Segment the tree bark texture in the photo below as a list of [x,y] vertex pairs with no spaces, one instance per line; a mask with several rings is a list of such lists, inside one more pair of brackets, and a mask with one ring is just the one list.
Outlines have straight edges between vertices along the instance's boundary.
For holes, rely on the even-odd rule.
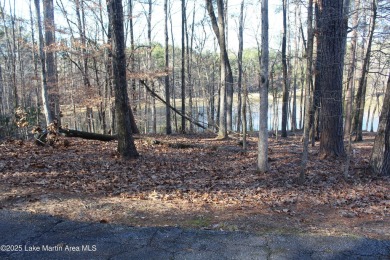
[[108,2],[109,8],[109,20],[112,33],[112,50],[113,84],[115,91],[115,104],[117,121],[118,143],[118,151],[123,158],[134,158],[138,156],[138,153],[135,146],[132,134],[131,122],[130,117],[132,112],[128,102],[126,71],[125,44],[124,37],[123,14],[122,0],[111,0]]
[[319,2],[319,17],[321,24],[319,31],[318,41],[321,42],[321,49],[318,50],[319,67],[318,71],[321,89],[321,133],[320,156],[324,158],[333,156],[337,157],[345,155],[343,136],[343,122],[342,99],[343,62],[345,50],[344,37],[346,37],[347,30],[343,15],[343,0],[323,0]]
[[268,159],[268,87],[269,83],[268,79],[269,67],[269,59],[268,36],[268,30],[269,26],[268,15],[268,0],[262,0],[261,7],[261,17],[262,21],[261,24],[261,61],[260,84],[260,116],[259,129],[258,152],[257,169],[261,172],[266,172],[269,170]]

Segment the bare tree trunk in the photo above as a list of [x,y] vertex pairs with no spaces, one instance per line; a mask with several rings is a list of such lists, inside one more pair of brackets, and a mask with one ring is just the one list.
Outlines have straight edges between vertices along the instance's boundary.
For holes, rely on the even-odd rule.
[[353,129],[355,133],[355,141],[362,141],[362,129],[364,109],[367,80],[367,75],[369,67],[371,52],[372,41],[376,23],[377,13],[377,7],[376,0],[372,0],[372,10],[371,25],[369,33],[368,45],[366,51],[365,57],[363,63],[361,76],[359,80],[358,91],[357,91],[355,107],[355,112],[353,125]]
[[[186,51],[187,79],[189,103],[188,106],[188,116],[192,118],[193,116],[193,99],[194,85],[192,77],[191,65],[193,48],[194,27],[195,19],[195,6],[196,2],[194,0],[193,16],[192,23],[191,36],[191,40],[189,40],[189,36],[188,23],[187,19],[185,19],[186,44]],[[189,132],[193,133],[194,129],[194,128],[192,124],[190,124],[189,128],[190,126]]]
[[247,94],[247,105],[248,109],[249,123],[249,129],[252,133],[254,131],[253,122],[253,115],[251,107],[251,100],[250,102],[248,91]]
[[309,131],[310,133],[310,113],[312,112],[311,105],[310,89],[312,88],[313,84],[312,78],[313,76],[312,72],[313,62],[313,47],[314,43],[313,20],[313,0],[309,0],[308,4],[307,33],[308,37],[306,51],[306,62],[307,66],[306,71],[305,99],[305,114],[304,125],[303,144],[303,148],[300,174],[299,178],[301,183],[304,182],[306,167],[308,159]]
[[243,143],[243,149],[246,150],[247,148],[247,143],[246,139],[247,131],[247,123],[246,116],[247,112],[246,112],[247,94],[247,83],[246,76],[244,73],[244,79],[243,94],[242,113],[242,125]]
[[283,78],[283,87],[282,108],[282,121],[281,136],[283,137],[287,137],[287,127],[288,111],[289,89],[288,71],[287,64],[286,46],[287,44],[287,16],[286,18],[287,10],[287,0],[283,0],[283,28],[282,49],[282,56]]
[[279,111],[278,106],[279,108],[278,96],[278,92],[277,87],[274,86],[274,67],[272,66],[270,74],[270,83],[273,99],[273,115],[272,128],[274,132],[277,141],[278,140],[278,136],[279,118]]
[[57,80],[57,71],[54,54],[55,50],[55,32],[54,15],[54,11],[53,0],[43,0],[44,18],[45,40],[45,58],[47,73],[47,85],[48,89],[49,101],[50,110],[54,112],[54,117],[58,117],[60,111],[59,102],[59,94]]
[[[148,0],[148,5],[147,26],[147,32],[148,42],[147,63],[147,68],[150,72],[152,69],[152,37],[151,33],[152,29],[152,0]],[[156,133],[157,131],[157,123],[156,106],[156,102],[154,97],[151,97],[151,103],[152,129],[152,133]],[[155,91],[155,85],[153,81],[154,80],[151,80],[152,90]]]
[[168,0],[164,0],[164,10],[165,16],[164,23],[165,43],[165,68],[167,72],[167,74],[165,77],[165,91],[166,111],[166,134],[169,135],[172,133],[171,123],[170,102],[170,94],[169,77],[169,73],[168,75],[169,69],[169,47],[168,40],[169,42],[168,31]]
[[14,11],[12,14],[12,10],[10,7],[10,15],[12,27],[12,53],[11,51],[12,57],[12,78],[13,94],[14,108],[16,108],[20,105],[18,91],[17,86],[16,67],[16,51],[17,53],[16,44],[16,40],[17,42],[15,31],[15,5],[15,0],[14,2]]
[[[321,53],[322,47],[322,43],[320,39],[318,34],[316,34],[316,48],[317,52],[315,64],[315,81],[313,85],[312,84],[313,92],[312,103],[310,115],[310,125],[311,129],[310,134],[311,140],[311,144],[314,148],[315,144],[315,141],[319,140],[320,136],[320,126],[321,104],[321,87],[320,83],[322,82],[321,78],[321,73],[316,73],[321,70],[322,60],[319,58]],[[315,10],[316,30],[319,31],[321,27],[323,22],[320,15],[320,8],[318,2],[319,1],[315,1]]]
[[[241,120],[241,109],[242,103],[241,96],[242,80],[243,68],[242,64],[243,48],[243,41],[244,21],[244,6],[245,0],[242,0],[240,9],[239,28],[238,39],[239,39],[238,60],[238,79],[237,84],[238,90],[238,94],[237,115],[237,132],[240,132],[240,127],[242,123]],[[246,103],[246,98],[245,101]]]
[[[297,128],[297,94],[298,82],[297,84],[298,78],[298,68],[299,70],[298,61],[300,53],[300,39],[299,28],[296,29],[296,34],[294,38],[295,52],[294,63],[293,67],[294,73],[294,83],[293,88],[292,103],[291,124],[291,129],[294,133],[295,132]],[[298,25],[298,15],[300,18],[300,9],[299,5],[296,5],[295,10],[295,24]]]
[[[128,6],[129,19],[130,39],[130,48],[131,52],[130,59],[130,67],[132,72],[135,72],[135,45],[134,36],[133,15],[133,0],[129,0],[128,2],[129,8]],[[131,79],[131,84],[133,111],[135,115],[137,112],[137,106],[135,102],[137,101],[136,87],[136,83],[135,79]],[[138,101],[140,104],[139,100]]]
[[301,66],[301,86],[300,101],[299,118],[299,129],[303,129],[303,122],[305,114],[305,107],[306,105],[304,104],[305,100],[304,98],[306,94],[304,91],[306,82],[305,81],[305,70],[303,66],[304,63],[302,61]]
[[[221,6],[223,5],[222,9],[219,9],[218,10],[218,16],[221,16],[221,10],[223,11],[223,22],[225,37],[225,42],[226,48],[225,46],[226,51],[224,55],[225,55],[226,67],[226,87],[225,85],[226,91],[226,121],[227,131],[232,131],[233,123],[233,98],[234,94],[233,83],[233,76],[231,68],[230,61],[227,54],[228,46],[229,42],[228,41],[228,32],[229,34],[228,25],[228,4],[229,0],[224,0],[224,6],[221,2]],[[221,20],[219,20],[220,29],[221,27]],[[217,1],[217,5],[218,7],[218,3]]]
[[343,12],[343,0],[324,0],[319,3],[319,19],[322,20],[319,28],[319,34],[318,41],[321,42],[321,49],[318,50],[317,60],[319,61],[319,70],[318,70],[321,89],[321,135],[320,154],[321,158],[345,156],[343,136],[342,91],[343,67],[343,62],[345,50],[345,44],[344,37],[346,37],[347,29],[344,19]]
[[[181,8],[182,19],[181,44],[182,49],[181,52],[181,102],[181,112],[184,116],[185,114],[185,31],[186,15],[186,11],[185,0],[181,0],[182,2]],[[183,116],[181,119],[181,130],[184,134],[186,130],[185,122],[185,118]]]
[[351,56],[351,60],[350,65],[348,71],[346,87],[347,86],[345,101],[345,124],[344,131],[345,135],[350,135],[351,133],[352,107],[353,101],[354,88],[355,80],[354,80],[356,64],[356,58],[357,38],[358,34],[357,33],[357,28],[359,20],[359,14],[360,0],[355,0],[355,7],[353,18],[353,28],[349,51]]
[[257,169],[261,172],[266,172],[269,170],[268,159],[268,87],[269,83],[268,81],[269,59],[268,36],[268,0],[262,0],[261,7],[261,15],[262,23],[261,34],[261,59],[260,90],[260,112],[259,133],[258,150],[258,154]]
[[[172,51],[172,89],[173,106],[176,110],[176,102],[175,83],[175,47],[174,40],[173,25],[172,20],[171,7],[170,10],[169,14],[170,26],[171,37]],[[178,132],[178,122],[176,113],[174,113],[174,117],[175,131]]]
[[[20,89],[22,94],[20,98],[20,103],[22,107],[27,107],[26,100],[26,86],[25,82],[26,80],[25,73],[26,69],[25,66],[25,62],[23,58],[22,60],[22,56],[24,56],[20,54],[23,53],[22,46],[21,47],[22,44],[20,40],[18,40],[17,43],[17,52],[19,53],[18,58],[19,68],[20,86],[21,88]],[[19,25],[18,28],[18,32],[19,36],[17,37],[22,37],[22,26]]]
[[135,158],[139,155],[136,149],[133,138],[130,118],[131,108],[128,102],[127,84],[126,75],[126,66],[125,47],[124,36],[122,0],[112,0],[108,2],[109,16],[109,21],[112,32],[112,49],[113,57],[112,61],[113,69],[113,83],[115,90],[115,104],[117,117],[118,139],[118,151],[123,158]]
[[385,97],[383,103],[382,111],[380,116],[379,125],[373,148],[371,157],[370,161],[370,165],[375,174],[382,175],[390,175],[390,75],[389,73],[387,84]]
[[32,58],[34,65],[34,78],[37,80],[34,80],[34,85],[36,96],[36,108],[38,113],[37,114],[36,119],[36,123],[38,126],[40,121],[39,118],[40,110],[39,93],[39,89],[36,82],[37,82],[38,76],[38,67],[37,60],[38,58],[36,52],[35,32],[34,27],[34,22],[32,8],[32,0],[30,0],[29,3],[29,9],[30,19],[31,31],[32,51]]
[[[346,178],[350,175],[348,174],[349,170],[350,162],[351,158],[352,144],[351,134],[349,131],[348,136],[348,146],[344,168],[344,177]],[[350,0],[344,0],[344,12],[343,10],[344,16],[344,22],[346,27],[348,27],[348,21],[350,6]],[[344,103],[348,106],[344,109],[346,110],[346,113],[348,109],[350,113],[353,109],[352,104],[352,100],[348,100],[350,101],[349,103],[347,99],[346,102]],[[355,57],[353,57],[351,67],[354,71],[353,67],[355,66],[354,61],[355,63]],[[344,38],[344,43],[342,44],[346,45],[347,37]],[[352,55],[355,55],[354,51],[352,51]],[[344,129],[344,133],[346,136],[345,130],[345,126]],[[347,89],[349,86],[347,81],[347,83]],[[348,93],[347,92],[346,95],[346,99],[348,95]],[[351,94],[353,93],[351,87]],[[351,119],[349,115],[349,120]],[[352,98],[352,95],[349,97]],[[358,7],[357,5],[356,10]],[[350,122],[351,121],[347,122],[350,123]],[[348,77],[347,80],[348,82]]]
[[230,63],[228,58],[226,46],[225,30],[224,17],[224,9],[222,0],[217,0],[218,16],[218,22],[215,14],[213,5],[211,0],[206,0],[207,9],[212,23],[213,30],[218,40],[219,45],[220,49],[220,80],[221,84],[220,91],[220,104],[219,108],[220,110],[219,121],[218,138],[223,139],[227,137],[228,126],[227,125],[227,115],[228,111],[227,100],[227,95],[231,95],[227,92],[227,88],[233,86],[226,86],[233,83],[232,75],[230,67]]
[[46,124],[48,125],[52,123],[54,118],[54,111],[52,111],[50,106],[49,103],[49,98],[47,82],[46,65],[44,51],[44,42],[41,24],[41,20],[40,7],[39,0],[34,0],[36,10],[37,20],[38,31],[39,41],[39,53],[41,65],[41,87],[42,99],[45,117],[46,119]]

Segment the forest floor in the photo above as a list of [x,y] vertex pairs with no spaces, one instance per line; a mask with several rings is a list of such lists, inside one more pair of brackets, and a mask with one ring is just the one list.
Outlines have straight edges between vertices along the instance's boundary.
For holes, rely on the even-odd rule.
[[[320,160],[318,154],[319,144],[311,148],[305,183],[299,185],[298,180],[302,146],[299,135],[277,140],[270,138],[269,149],[270,172],[261,174],[256,171],[257,139],[254,135],[249,137],[249,148],[245,153],[234,137],[223,141],[214,140],[214,136],[206,134],[198,135],[149,136],[135,140],[141,156],[136,160],[122,161],[116,151],[117,142],[102,142],[70,138],[62,139],[52,147],[36,146],[33,141],[23,141],[6,139],[0,140],[0,209],[29,212],[37,214],[48,214],[76,221],[110,223],[137,226],[177,226],[189,228],[248,231],[258,233],[312,233],[324,235],[362,236],[383,239],[390,239],[390,177],[380,177],[372,175],[367,167],[374,137],[372,133],[365,133],[363,142],[353,143],[353,155],[349,171],[350,177],[343,176],[344,160]],[[158,144],[151,139],[161,140],[164,144]]]

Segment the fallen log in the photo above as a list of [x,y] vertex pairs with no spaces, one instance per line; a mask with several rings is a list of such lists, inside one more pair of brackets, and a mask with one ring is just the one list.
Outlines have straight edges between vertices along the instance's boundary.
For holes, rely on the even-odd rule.
[[115,135],[110,135],[93,133],[82,131],[67,129],[65,129],[59,128],[59,133],[60,133],[67,137],[75,137],[92,140],[107,141],[117,140],[117,136]]

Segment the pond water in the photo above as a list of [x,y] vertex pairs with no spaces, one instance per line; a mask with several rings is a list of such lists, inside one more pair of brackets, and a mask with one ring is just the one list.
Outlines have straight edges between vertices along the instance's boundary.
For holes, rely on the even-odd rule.
[[[252,118],[252,123],[253,131],[259,131],[259,122],[260,116],[259,107],[252,105],[251,110],[251,117],[249,116],[249,112],[247,107],[247,118],[248,130],[250,130],[250,118]],[[193,117],[198,119],[198,121],[206,126],[208,122],[207,117],[207,107],[203,106],[198,107],[193,109]],[[377,130],[379,122],[379,116],[375,113],[374,119],[370,118],[367,125],[368,114],[366,110],[363,119],[363,130],[371,131],[371,123],[373,127],[373,131]],[[165,108],[161,107],[157,109],[157,131],[160,133],[164,133],[165,129]],[[268,110],[268,124],[269,130],[273,130],[273,123],[275,119],[274,109],[271,103]],[[237,109],[233,107],[233,130],[237,130],[236,126],[237,124]],[[282,105],[280,104],[278,108],[278,129],[281,130],[281,117]],[[297,128],[299,128],[300,114],[300,107],[298,103],[297,108]],[[291,117],[289,114],[288,125],[288,129],[291,129]],[[152,130],[151,125],[151,120],[149,117],[149,132],[153,131]],[[180,127],[181,118],[179,115],[177,121]],[[204,131],[203,129],[196,127],[196,131]],[[140,121],[141,129],[144,129],[142,121],[141,123]],[[173,120],[172,122],[173,126],[174,124]],[[177,108],[180,110],[180,107]]]

